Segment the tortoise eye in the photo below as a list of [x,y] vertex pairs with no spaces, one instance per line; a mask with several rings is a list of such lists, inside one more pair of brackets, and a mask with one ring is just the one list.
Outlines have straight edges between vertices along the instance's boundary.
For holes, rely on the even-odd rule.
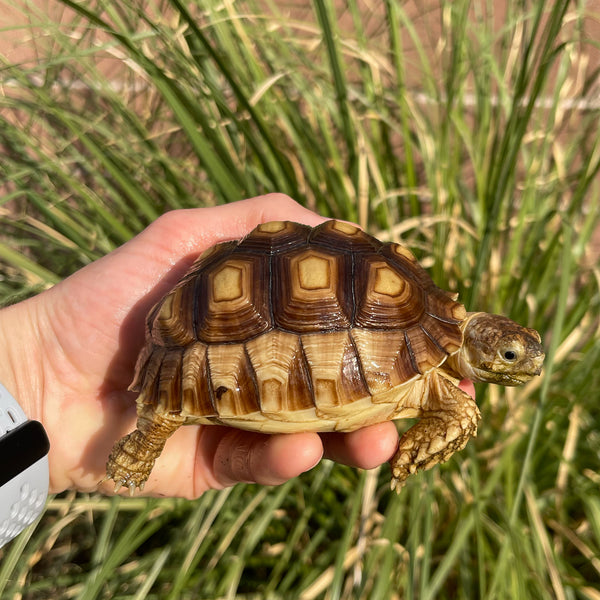
[[505,350],[502,352],[502,356],[506,361],[511,362],[515,361],[517,358],[517,353],[513,350]]

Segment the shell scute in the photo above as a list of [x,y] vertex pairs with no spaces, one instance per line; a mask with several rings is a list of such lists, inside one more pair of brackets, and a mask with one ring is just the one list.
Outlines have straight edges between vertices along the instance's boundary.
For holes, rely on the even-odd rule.
[[183,356],[181,390],[181,414],[190,417],[201,415],[209,419],[218,417],[218,412],[212,400],[212,394],[209,383],[210,379],[207,356],[207,346],[200,342],[195,342],[186,348]]
[[418,322],[425,310],[425,293],[422,287],[413,279],[406,277],[387,260],[383,257],[378,255],[363,253],[355,259],[354,293],[356,305],[354,323],[356,327],[371,328],[404,329],[412,326]]
[[408,352],[404,330],[376,331],[360,328],[354,328],[351,333],[354,343],[356,347],[366,382],[371,395],[376,396],[393,388],[407,383],[420,374],[408,357]]
[[383,245],[380,251],[381,255],[387,258],[393,266],[407,278],[415,282],[425,290],[429,290],[436,287],[429,275],[416,259],[416,258],[408,248],[396,243],[389,243]]
[[274,221],[259,225],[242,240],[239,244],[239,251],[248,252],[257,252],[263,254],[271,254],[277,252],[284,252],[305,245],[311,232],[311,227],[307,226],[285,221]]
[[181,388],[182,365],[184,348],[172,348],[164,354],[159,373],[156,396],[157,409],[163,414],[178,413],[181,411],[181,398],[180,400]]
[[455,321],[450,321],[440,318],[433,314],[427,313],[423,315],[419,325],[425,330],[432,339],[436,340],[440,347],[444,349],[444,357],[457,351],[461,346],[463,342],[463,337],[462,332]]
[[157,384],[161,369],[164,356],[167,354],[167,349],[161,346],[150,346],[151,352],[141,352],[136,368],[137,374],[129,389],[133,391],[142,391],[137,401],[147,404],[152,404],[156,403],[156,394]]
[[299,333],[320,332],[350,328],[352,317],[352,304],[351,281],[352,265],[350,256],[318,248],[309,247],[276,255],[273,260],[273,290],[272,297],[273,317],[276,326],[284,330]]
[[314,401],[318,415],[329,417],[344,410],[353,402],[369,396],[369,391],[361,373],[357,354],[348,332],[344,331],[326,333],[326,335],[310,334],[302,337],[302,344],[310,370],[312,387],[314,391]]
[[193,263],[189,270],[178,285],[181,285],[188,281],[194,280],[198,274],[205,270],[210,268],[212,264],[222,261],[234,251],[240,244],[240,240],[232,240],[219,243],[209,248],[199,255],[197,259]]
[[240,342],[272,329],[269,295],[269,265],[264,256],[245,253],[235,253],[213,265],[211,269],[200,272],[196,278],[195,296],[200,299],[197,303],[198,309],[196,331],[198,340],[208,343],[229,343]]
[[314,228],[311,233],[309,239],[309,244],[332,249],[336,252],[353,252],[378,251],[383,245],[383,243],[352,224],[341,221],[329,220]]
[[[456,329],[456,325],[462,322],[466,316],[466,310],[464,306],[444,291],[436,287],[427,294],[426,301],[428,313],[435,316],[439,321],[445,321]],[[462,336],[460,342],[462,344]]]
[[425,374],[441,364],[447,358],[447,353],[438,341],[419,323],[411,328],[407,329],[405,333],[410,359],[420,374]]
[[217,412],[221,419],[245,417],[260,412],[260,408],[258,392],[250,363],[243,344],[233,344],[229,345],[214,345],[208,346],[208,369],[210,381],[212,399]]
[[194,280],[189,280],[184,283],[175,287],[163,300],[157,308],[153,315],[151,327],[153,342],[171,347],[182,346],[191,343],[196,339],[194,322],[197,311],[197,307]]
[[308,368],[299,336],[281,331],[275,330],[247,342],[246,347],[251,364],[254,371],[260,398],[261,411],[273,418],[282,418],[282,414],[314,408],[314,401],[310,384]]

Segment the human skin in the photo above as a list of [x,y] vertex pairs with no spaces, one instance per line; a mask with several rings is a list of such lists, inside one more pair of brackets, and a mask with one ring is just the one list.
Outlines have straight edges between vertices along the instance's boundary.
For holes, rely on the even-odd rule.
[[[42,421],[50,440],[50,492],[57,493],[67,489],[93,491],[104,476],[106,460],[115,441],[136,427],[135,394],[126,390],[132,379],[136,358],[144,340],[144,320],[150,308],[176,283],[199,253],[218,242],[242,237],[260,223],[272,220],[292,220],[313,226],[325,220],[282,194],[272,194],[217,207],[171,211],[163,215],[132,240],[41,294],[0,311],[0,379],[31,419]],[[243,481],[275,486],[312,468],[324,457],[346,464],[368,469],[388,461],[399,443],[394,423],[387,422],[348,433],[308,433],[269,435],[218,426],[188,426],[180,428],[168,441],[144,489],[143,495],[196,498],[209,489],[219,489]],[[108,494],[114,493],[112,482],[104,482],[99,489]],[[473,384],[462,381],[461,387],[474,396]]]

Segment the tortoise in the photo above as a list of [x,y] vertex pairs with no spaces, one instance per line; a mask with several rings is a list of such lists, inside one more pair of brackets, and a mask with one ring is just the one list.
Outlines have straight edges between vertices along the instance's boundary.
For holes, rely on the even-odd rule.
[[457,386],[462,378],[511,386],[525,383],[540,373],[544,356],[539,333],[500,315],[466,311],[455,295],[438,288],[410,251],[396,243],[383,243],[355,226],[331,219],[314,228],[289,221],[263,222],[241,240],[222,242],[201,254],[181,281],[148,313],[144,346],[139,355],[131,390],[137,391],[137,428],[116,443],[108,459],[106,480],[113,479],[116,491],[124,486],[133,494],[137,488],[142,489],[169,436],[183,424],[218,424],[265,433],[351,431],[367,425],[402,418],[420,418],[402,437],[392,461],[392,488],[399,491],[408,475],[446,461],[476,435],[480,412],[474,400]]

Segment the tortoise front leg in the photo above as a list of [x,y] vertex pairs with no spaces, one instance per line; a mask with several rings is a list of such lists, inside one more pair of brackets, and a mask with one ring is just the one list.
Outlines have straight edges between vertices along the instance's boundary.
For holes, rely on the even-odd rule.
[[445,377],[434,374],[430,380],[430,384],[422,405],[423,417],[401,437],[397,452],[391,461],[392,473],[391,488],[399,492],[408,476],[420,470],[426,470],[440,463],[446,462],[456,452],[463,449],[471,437],[477,436],[477,424],[480,417],[480,411],[472,398]]
[[115,493],[123,486],[128,488],[130,495],[134,494],[137,486],[142,491],[156,460],[161,453],[167,440],[184,422],[185,418],[178,415],[172,415],[160,416],[150,409],[146,408],[138,414],[137,429],[116,442],[108,459],[106,470],[106,476],[101,483],[111,479],[115,482]]

